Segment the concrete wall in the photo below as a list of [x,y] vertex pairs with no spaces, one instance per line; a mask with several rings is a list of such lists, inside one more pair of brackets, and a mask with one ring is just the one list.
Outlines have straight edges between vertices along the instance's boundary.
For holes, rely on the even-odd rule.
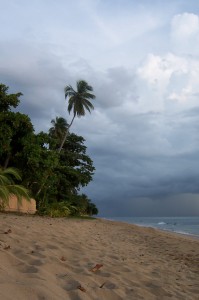
[[[11,196],[9,200],[9,203],[6,205],[4,210],[7,211],[14,212],[18,212],[31,214],[35,214],[36,212],[36,201],[33,199],[32,199],[29,201],[28,201],[24,198],[23,197],[21,203],[18,201],[16,196]],[[1,204],[1,199],[0,202]]]

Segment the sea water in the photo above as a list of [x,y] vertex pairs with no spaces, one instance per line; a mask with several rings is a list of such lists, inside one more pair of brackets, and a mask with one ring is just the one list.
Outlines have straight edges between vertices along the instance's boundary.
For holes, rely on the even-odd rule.
[[110,220],[120,221],[141,226],[148,227],[157,228],[161,230],[169,231],[186,235],[191,235],[196,237],[199,238],[199,216],[197,217],[117,217],[107,218]]

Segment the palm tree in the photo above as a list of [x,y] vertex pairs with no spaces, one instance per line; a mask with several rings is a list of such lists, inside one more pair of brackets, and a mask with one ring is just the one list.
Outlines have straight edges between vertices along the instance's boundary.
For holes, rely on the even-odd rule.
[[[65,100],[68,96],[68,110],[69,114],[73,111],[73,117],[71,123],[68,125],[66,121],[67,127],[65,130],[62,140],[62,141],[58,150],[58,153],[60,153],[66,140],[67,136],[68,136],[70,127],[71,127],[76,116],[80,117],[85,115],[87,109],[91,114],[91,110],[95,108],[89,100],[90,99],[95,99],[95,95],[93,94],[92,93],[93,89],[86,81],[82,80],[76,82],[77,87],[77,91],[74,90],[71,85],[66,86],[64,90],[65,92]],[[42,185],[39,189],[36,195],[38,196],[39,195],[49,176],[49,174],[48,173],[44,180]],[[51,124],[55,125],[56,121],[58,121],[63,118],[56,118],[56,120],[52,120]],[[55,131],[59,129],[50,129],[51,133],[55,134]],[[64,124],[63,120],[60,120],[59,124],[62,123],[62,125]],[[62,128],[63,130],[63,125]]]
[[0,207],[3,208],[9,201],[9,197],[13,195],[15,195],[20,203],[23,197],[30,201],[30,198],[28,190],[24,187],[20,185],[14,183],[13,177],[14,178],[17,180],[21,180],[21,176],[19,174],[18,170],[14,168],[9,168],[2,170],[4,169],[0,168]]
[[59,144],[60,144],[64,137],[64,136],[68,129],[68,125],[69,126],[66,120],[67,119],[65,119],[61,117],[56,117],[56,119],[52,119],[51,122],[51,124],[54,126],[49,129],[49,135],[57,140],[58,140]]
[[78,80],[76,86],[77,84],[77,91],[74,90],[71,85],[66,86],[65,89],[65,100],[68,96],[68,111],[70,115],[71,111],[73,113],[73,117],[71,122],[68,126],[67,130],[64,136],[61,144],[57,152],[61,152],[62,149],[65,142],[71,126],[76,116],[79,117],[83,116],[86,114],[86,110],[90,112],[91,114],[91,112],[94,108],[93,104],[88,100],[93,99],[95,99],[95,95],[92,93],[93,89],[87,82],[83,80]]

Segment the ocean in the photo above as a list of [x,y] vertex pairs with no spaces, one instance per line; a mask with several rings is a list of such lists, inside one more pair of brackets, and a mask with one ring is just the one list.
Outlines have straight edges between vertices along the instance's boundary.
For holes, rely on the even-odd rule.
[[127,223],[134,224],[141,226],[148,227],[156,228],[161,230],[173,232],[186,235],[191,235],[196,237],[199,238],[199,217],[113,217],[109,218],[106,218],[106,219],[125,222]]

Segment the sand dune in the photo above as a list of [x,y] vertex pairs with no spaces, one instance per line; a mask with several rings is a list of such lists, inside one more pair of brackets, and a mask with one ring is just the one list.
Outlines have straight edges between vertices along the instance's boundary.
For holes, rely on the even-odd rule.
[[155,299],[178,299],[195,300],[199,299],[199,241],[181,236],[162,232],[154,229],[144,228],[122,223],[100,220],[53,219],[34,216],[20,216],[0,213],[0,299],[6,300],[65,299],[77,300],[82,299],[110,300],[129,299],[144,299],[148,300]]

